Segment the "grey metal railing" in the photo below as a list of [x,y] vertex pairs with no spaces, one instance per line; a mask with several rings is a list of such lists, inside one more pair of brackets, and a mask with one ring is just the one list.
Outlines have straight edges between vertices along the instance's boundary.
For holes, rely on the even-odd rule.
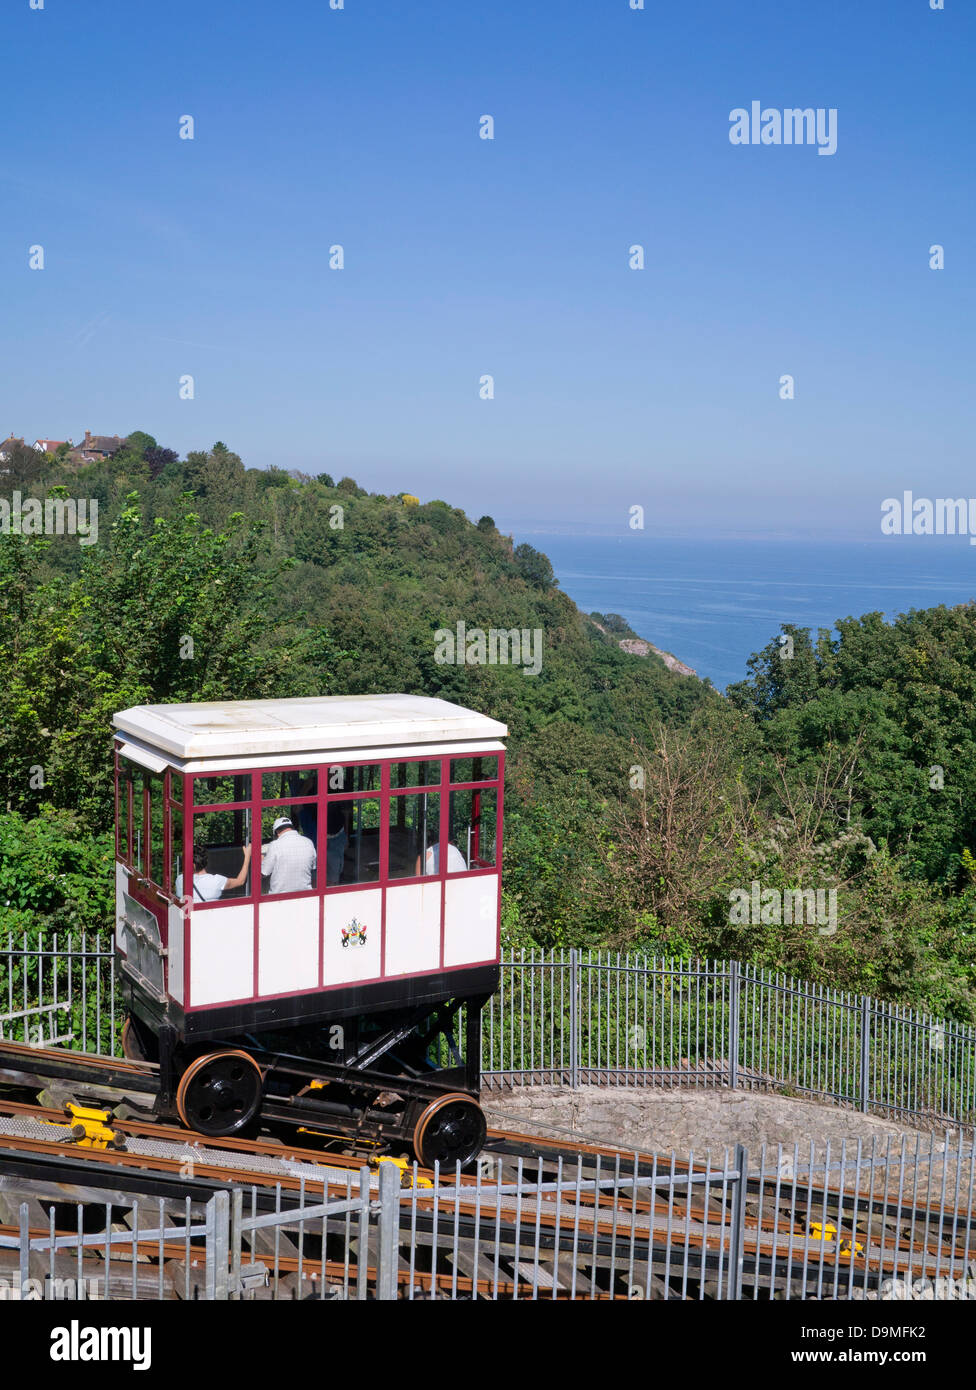
[[124,1013],[121,997],[117,989],[116,960],[110,935],[56,935],[0,939],[0,1040],[26,1042],[39,1047],[63,1046],[110,1055],[121,1052],[120,1039]]
[[[105,1209],[103,1233],[84,1234],[93,1204],[60,1202],[44,1211],[44,1198],[21,1203],[17,1234],[0,1233],[0,1297],[31,1299],[250,1299],[386,1300],[695,1297],[741,1298],[745,1225],[746,1155],[740,1146],[717,1164],[677,1167],[609,1164],[591,1176],[558,1168],[555,1179],[521,1157],[507,1180],[500,1161],[495,1181],[466,1180],[458,1169],[445,1179],[435,1166],[432,1185],[414,1168],[404,1189],[396,1162],[380,1162],[378,1174],[347,1175],[345,1195],[275,1192],[275,1209],[245,1213],[249,1194],[242,1188],[215,1193],[198,1220],[167,1224],[162,1202],[157,1220],[140,1223],[139,1204]],[[70,1210],[78,1233],[55,1230],[55,1216],[63,1226]],[[647,1216],[657,1203],[667,1213],[657,1225]],[[31,1212],[44,1217],[42,1230],[31,1229]]]
[[796,1146],[762,1149],[756,1162],[741,1145],[684,1158],[583,1152],[534,1157],[489,1155],[471,1172],[406,1169],[393,1160],[289,1189],[234,1188],[191,1206],[132,1198],[128,1206],[65,1201],[64,1190],[20,1201],[14,1227],[0,1225],[0,1298],[420,1300],[805,1300],[880,1297],[976,1298],[976,1219],[972,1210],[976,1164],[971,1140],[930,1138],[828,1144],[820,1159]]
[[[976,1128],[976,1028],[746,964],[568,950],[519,952],[504,956],[499,990],[485,1009],[482,1056],[483,1083],[490,1088],[538,1083],[552,1085],[706,1086],[778,1091],[828,1099],[860,1111],[913,1121]],[[110,938],[88,937],[0,941],[0,1038],[119,1054],[123,1012]]]
[[484,1013],[483,1074],[487,1086],[558,1085],[706,1086],[789,1092],[832,1100],[867,1113],[974,1128],[976,1124],[976,1028],[746,964],[714,961],[691,962],[630,955],[569,950],[560,952],[524,952],[505,957],[500,988]]
[[[140,1197],[128,1203],[60,1202],[45,1209],[42,1197],[18,1203],[16,1236],[0,1228],[0,1298],[27,1300],[135,1300],[198,1296],[208,1299],[227,1297],[227,1235],[229,1200],[227,1192],[217,1192],[194,1217],[189,1197],[178,1221],[172,1203]],[[4,1251],[16,1251],[16,1268],[4,1263]],[[92,1216],[96,1216],[99,1229],[92,1231]],[[193,1268],[201,1270],[199,1286]],[[74,1228],[65,1232],[66,1219]]]
[[[303,1178],[295,1205],[282,1209],[282,1189],[275,1188],[275,1210],[258,1210],[258,1188],[237,1187],[232,1191],[228,1242],[230,1263],[229,1298],[246,1299],[266,1287],[271,1298],[354,1300],[395,1298],[396,1241],[390,1242],[387,1228],[396,1229],[396,1206],[382,1200],[392,1178],[399,1187],[399,1173],[395,1164],[381,1164],[378,1176],[364,1166],[358,1173],[333,1174],[330,1180],[333,1195],[327,1195],[322,1184],[317,1185],[320,1199],[309,1193]],[[329,1260],[330,1244],[342,1257]],[[378,1241],[370,1223],[380,1232]],[[344,1175],[345,1192],[340,1191]]]

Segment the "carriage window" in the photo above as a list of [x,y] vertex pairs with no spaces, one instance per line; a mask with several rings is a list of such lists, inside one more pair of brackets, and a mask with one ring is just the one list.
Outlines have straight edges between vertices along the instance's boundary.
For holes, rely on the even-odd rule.
[[137,769],[133,778],[132,819],[132,846],[131,863],[137,873],[148,876],[148,847],[145,833],[146,811],[146,795],[148,775],[143,769]]
[[148,876],[148,848],[145,834],[146,810],[146,792],[148,776],[143,769],[137,769],[133,782],[132,823],[132,865],[139,874]]
[[[312,892],[318,885],[317,847],[318,843],[318,801],[292,802],[292,796],[315,796],[318,785],[318,774],[314,766],[301,768],[261,774],[261,893],[274,895],[284,892]],[[291,827],[281,825],[287,820]]]
[[[278,801],[272,804],[263,803],[261,811],[261,875],[262,893],[268,895],[315,890],[318,885],[317,844],[318,840],[318,802],[291,803]],[[265,783],[273,777],[275,794],[280,788],[281,773],[263,775]],[[291,823],[289,831],[281,822]]]
[[351,823],[353,803],[341,801],[332,801],[328,804],[326,816],[327,887],[339,884],[345,867],[346,849],[350,842],[349,828]]
[[266,772],[262,774],[262,800],[266,801],[278,799],[313,796],[317,796],[317,771],[312,769]]
[[327,790],[332,793],[354,793],[370,791],[378,792],[380,788],[381,769],[379,764],[365,764],[356,766],[330,765],[327,772]]
[[296,831],[310,840],[314,847],[317,843],[317,802],[294,804],[277,802],[273,804],[263,804],[261,816],[261,841],[266,847],[275,837],[274,824],[281,819],[289,820]]
[[164,811],[165,783],[163,773],[146,773],[145,784],[149,792],[149,816],[150,820],[148,837],[149,855],[146,872],[150,882],[162,888],[164,879],[164,848],[165,844]]
[[[245,846],[250,842],[250,810],[242,809],[231,811],[208,811],[194,815],[193,830],[194,863],[192,877],[187,873],[188,865],[174,880],[174,891],[177,896],[192,896],[195,906],[204,901],[228,900],[249,896],[251,873],[250,867],[245,871]],[[196,863],[199,851],[203,853],[205,862],[202,868],[197,868]]]
[[496,756],[451,759],[451,769],[450,780],[452,784],[488,781],[493,781],[497,779],[498,771],[498,760]]
[[441,763],[439,759],[393,763],[390,770],[391,776],[391,789],[433,786],[440,784],[441,772]]
[[354,799],[329,801],[327,809],[327,886],[376,882],[379,878],[380,830],[380,801],[378,797],[372,796]]
[[[170,802],[171,831],[170,836],[170,881],[174,886],[181,877],[183,872],[183,811],[181,807]],[[182,882],[179,891],[173,889],[177,896],[182,895]]]
[[389,803],[389,874],[390,878],[403,878],[437,872],[439,832],[440,828],[440,795],[437,791],[391,796]]
[[198,806],[237,803],[251,800],[251,774],[194,777],[194,804]]
[[493,867],[496,863],[497,789],[492,787],[478,790],[454,791],[450,793],[450,817],[448,831],[450,843],[460,852],[458,860],[448,852],[447,872]]
[[120,757],[119,764],[117,815],[117,825],[118,831],[117,848],[119,857],[127,864],[132,864],[135,851],[135,839],[133,827],[134,816],[141,822],[142,808],[141,800],[142,792],[141,776],[137,777],[134,765]]

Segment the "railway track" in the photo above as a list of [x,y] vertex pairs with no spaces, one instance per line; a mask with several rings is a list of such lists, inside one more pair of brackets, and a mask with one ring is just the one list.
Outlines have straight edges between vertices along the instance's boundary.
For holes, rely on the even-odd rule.
[[[468,1172],[405,1169],[411,1188],[401,1200],[401,1229],[432,1251],[449,1220],[452,1237],[451,1273],[419,1267],[414,1252],[397,1280],[413,1296],[434,1296],[446,1286],[468,1297],[516,1297],[521,1287],[552,1297],[633,1297],[635,1288],[670,1297],[676,1280],[685,1296],[713,1296],[732,1259],[733,1183],[707,1180],[711,1166],[624,1152],[605,1145],[544,1138],[490,1128],[482,1161]],[[67,1116],[55,1105],[0,1096],[0,1172],[11,1191],[20,1183],[32,1202],[45,1187],[62,1204],[70,1192],[111,1192],[116,1200],[154,1199],[167,1211],[198,1210],[215,1192],[243,1187],[250,1213],[298,1210],[308,1203],[343,1199],[359,1187],[364,1155],[333,1151],[341,1137],[318,1133],[300,1143],[274,1136],[211,1139],[137,1112],[153,1092],[153,1066],[84,1054],[52,1054],[4,1043],[0,1048],[0,1084],[66,1083],[86,1099],[118,1096],[122,1117],[107,1122],[124,1147],[95,1147],[67,1130]],[[910,1268],[913,1274],[935,1277],[966,1264],[976,1243],[971,1204],[947,1217],[945,1206],[889,1187],[882,1165],[874,1164],[853,1183],[847,1170],[815,1176],[752,1175],[744,1185],[739,1257],[758,1291],[833,1290],[833,1296],[876,1287],[882,1279]],[[107,1248],[103,1264],[147,1262],[158,1272],[178,1257],[173,1242],[142,1242],[137,1233],[127,1258]],[[304,1229],[295,1252],[274,1250],[275,1284],[288,1279],[305,1289]],[[328,1252],[329,1232],[323,1231],[316,1252],[318,1293],[331,1286],[341,1267],[348,1287],[350,1255],[337,1262]],[[368,1293],[376,1272],[366,1251],[361,1285]]]

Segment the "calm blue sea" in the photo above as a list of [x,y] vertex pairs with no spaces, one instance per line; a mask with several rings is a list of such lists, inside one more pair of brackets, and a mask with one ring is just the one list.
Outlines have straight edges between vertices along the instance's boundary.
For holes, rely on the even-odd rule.
[[585,611],[619,612],[637,633],[677,656],[721,689],[746,675],[746,660],[778,634],[782,623],[832,628],[837,619],[879,610],[889,618],[910,609],[963,602],[976,597],[976,550],[965,537],[886,537],[868,541],[657,539],[639,534],[616,537],[524,533],[515,535],[549,556],[563,590]]

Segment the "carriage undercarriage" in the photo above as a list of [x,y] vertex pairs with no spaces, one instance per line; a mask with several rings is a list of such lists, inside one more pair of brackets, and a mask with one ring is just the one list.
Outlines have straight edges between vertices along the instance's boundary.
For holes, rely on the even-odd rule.
[[182,1037],[164,1015],[154,1017],[129,981],[125,981],[130,1013],[122,1034],[126,1057],[158,1063],[161,1075],[155,1110],[162,1117],[176,1117],[190,1130],[211,1137],[251,1135],[262,1125],[307,1129],[335,1138],[350,1147],[408,1153],[423,1165],[468,1163],[482,1150],[487,1123],[479,1104],[481,1013],[488,994],[350,1018],[322,1018],[298,1026],[210,1039]]

